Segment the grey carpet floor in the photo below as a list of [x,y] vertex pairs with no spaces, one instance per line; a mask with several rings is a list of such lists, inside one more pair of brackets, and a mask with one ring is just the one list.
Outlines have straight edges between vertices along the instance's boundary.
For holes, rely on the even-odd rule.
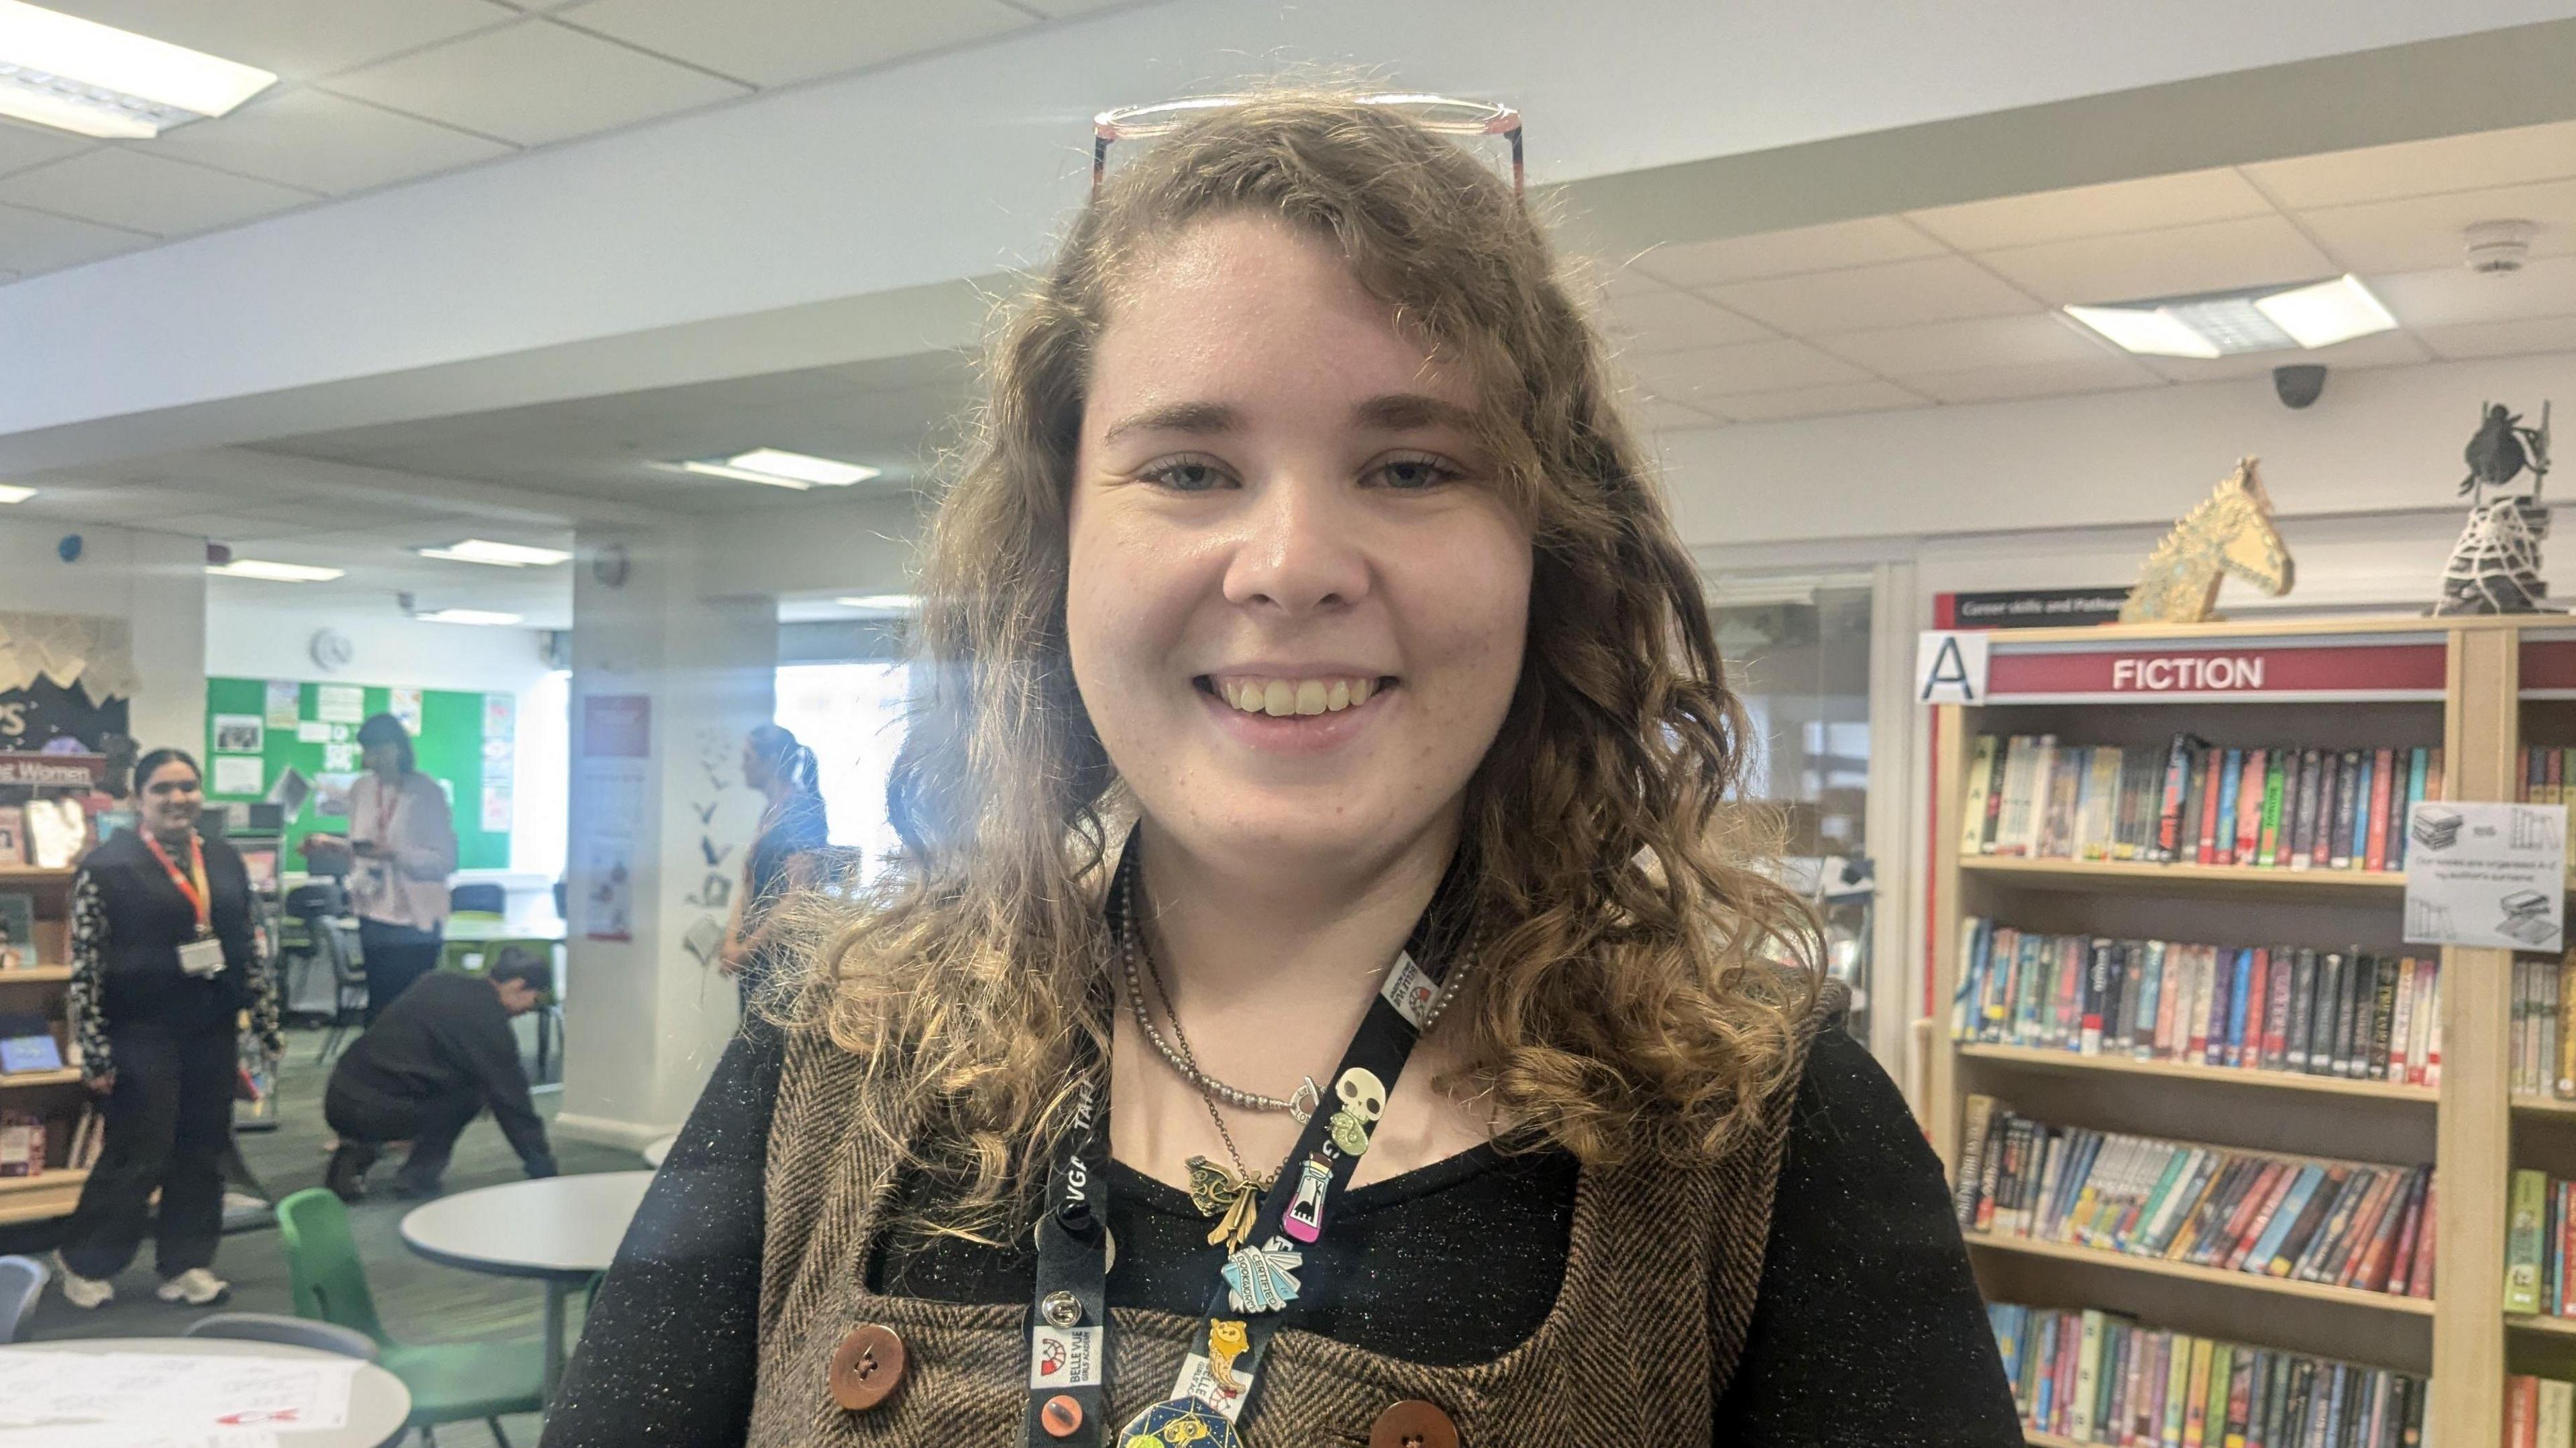
[[[399,1237],[399,1218],[414,1204],[393,1200],[389,1186],[397,1158],[378,1164],[370,1178],[376,1194],[349,1210],[378,1309],[391,1336],[408,1341],[529,1339],[532,1346],[541,1330],[543,1297],[540,1284],[471,1273],[425,1261],[406,1248]],[[116,1282],[118,1298],[96,1311],[73,1308],[49,1285],[29,1324],[29,1340],[177,1335],[188,1323],[214,1310],[293,1312],[286,1266],[272,1222],[225,1237],[213,1270],[232,1284],[231,1300],[218,1309],[194,1309],[155,1300],[150,1243]],[[275,1200],[322,1182],[329,1132],[321,1117],[320,1100],[328,1068],[315,1062],[320,1032],[290,1032],[276,1129],[238,1135],[243,1159]],[[462,1136],[444,1181],[449,1192],[521,1179],[519,1161],[487,1114],[477,1119]],[[566,1174],[640,1169],[644,1164],[633,1152],[559,1139],[553,1143],[560,1168]],[[485,1448],[495,1442],[481,1423],[459,1423],[438,1430],[438,1448]],[[503,1419],[511,1443],[528,1448],[537,1441],[538,1417]],[[51,1247],[42,1232],[13,1231],[8,1250],[32,1251]],[[535,1099],[541,1113],[551,1117],[558,1095],[542,1088]]]

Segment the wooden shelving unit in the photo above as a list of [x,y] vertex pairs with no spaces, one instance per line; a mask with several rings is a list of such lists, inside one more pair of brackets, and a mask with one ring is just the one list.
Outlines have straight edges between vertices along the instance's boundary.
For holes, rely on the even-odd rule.
[[[2425,955],[2402,944],[2402,872],[2271,869],[1961,856],[1961,822],[1969,760],[1978,735],[2053,733],[2066,743],[2156,748],[2183,730],[2225,745],[2442,746],[2447,799],[2513,799],[2525,652],[2548,639],[2550,619],[2401,619],[2203,626],[2017,630],[1994,633],[1983,703],[1933,710],[1932,916],[1927,1131],[1955,1174],[1971,1093],[2053,1123],[2308,1156],[2436,1167],[2435,1296],[2426,1300],[2261,1277],[2044,1241],[1970,1235],[1978,1275],[1999,1298],[2061,1308],[2104,1307],[2156,1326],[2431,1375],[2430,1424],[2442,1442],[2472,1448],[2502,1441],[2508,1330],[2502,1307],[2504,1233],[2515,1119],[2564,1134],[2576,1123],[2576,1103],[2507,1098],[2508,952],[2442,949],[2442,1078],[2438,1088],[1952,1041],[1949,1007],[1961,973],[1962,919],[1972,915],[2043,933],[2151,937],[2225,945],[2295,945]],[[2242,687],[2161,696],[2130,686],[2150,671],[2118,660],[2213,654],[2264,661],[2232,670]],[[2514,1319],[2515,1337],[2576,1338],[2576,1321]],[[2569,657],[2567,698],[2576,698],[2576,631],[2557,620]],[[2574,707],[2558,742],[2576,744]]]
[[[2040,1072],[2095,1073],[2142,1076],[2210,1083],[2259,1091],[2286,1091],[2433,1105],[2439,1098],[2436,1089],[2403,1084],[2275,1071],[2248,1070],[2116,1056],[2087,1056],[2055,1049],[1989,1044],[1959,1044],[1956,1049],[1960,1058],[2005,1063]],[[2576,1113],[2576,1102],[2554,1103]]]
[[71,1034],[66,1021],[68,985],[72,973],[66,957],[73,870],[0,865],[0,891],[32,896],[38,940],[13,942],[40,963],[0,973],[0,1014],[44,1016],[65,1046],[65,1069],[0,1075],[0,1110],[37,1113],[48,1121],[47,1159],[52,1168],[31,1177],[0,1178],[0,1224],[15,1224],[61,1216],[72,1211],[88,1173],[64,1168],[80,1106],[87,1101],[69,1050]]

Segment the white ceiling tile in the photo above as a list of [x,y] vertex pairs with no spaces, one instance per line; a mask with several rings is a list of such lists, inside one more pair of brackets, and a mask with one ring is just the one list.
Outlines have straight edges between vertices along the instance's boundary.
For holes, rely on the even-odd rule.
[[1883,380],[1862,382],[1757,393],[1728,398],[1724,404],[1725,414],[1739,422],[1770,421],[1845,413],[1898,409],[1926,405],[1925,397]]
[[1786,333],[1809,336],[1963,318],[2035,312],[2041,308],[2029,297],[1963,257],[1946,255],[1831,272],[1736,283],[1709,289],[1706,294],[1718,302]]
[[1708,413],[1658,397],[1642,396],[1632,401],[1627,408],[1630,417],[1651,432],[1658,433],[1722,426],[1722,420]]
[[2544,352],[2576,352],[2576,315],[2425,329],[2424,339],[2443,358],[2458,359]]
[[2000,198],[1908,213],[1906,218],[1955,248],[1980,251],[2273,213],[2266,198],[2234,170],[2222,168]]
[[2428,269],[2459,263],[2464,258],[2464,229],[2473,223],[2501,219],[2527,219],[2541,228],[2531,241],[2531,255],[2543,257],[2576,253],[2576,178],[2553,182],[2456,192],[2298,212],[2298,219],[2351,271],[2370,273]]
[[498,142],[307,87],[260,98],[227,117],[176,130],[152,143],[155,153],[330,194],[344,194],[510,154],[512,149]]
[[0,120],[0,176],[39,164],[61,158],[96,144],[68,133]]
[[1632,367],[1651,394],[1690,405],[1709,406],[1712,399],[1734,394],[1827,383],[1866,380],[1868,373],[1799,340],[1780,340],[1694,350],[1636,359]]
[[153,238],[136,232],[77,221],[0,204],[0,265],[22,275],[33,275],[135,250],[152,244]]
[[1962,404],[2166,385],[2163,378],[2125,358],[2103,356],[2088,360],[2039,363],[1905,377],[1902,384],[1945,404]]
[[330,90],[527,146],[603,130],[745,94],[743,87],[621,45],[538,19],[529,19],[334,78]]
[[1770,329],[1690,293],[1656,283],[1628,283],[1610,288],[1593,314],[1613,347],[1630,357],[1766,339],[1776,335]]
[[2576,314],[2576,255],[2533,260],[2516,273],[2475,273],[2458,264],[2428,270],[2369,277],[2366,283],[2403,325],[2419,331],[2423,329]]
[[2312,279],[2345,270],[2307,241],[2287,219],[2268,216],[1982,252],[1978,260],[2052,303],[2105,303]]
[[1690,289],[1764,277],[1860,266],[1941,254],[1943,246],[1895,217],[1876,217],[1762,234],[1657,248],[1629,259],[1628,265],[1664,281]]
[[2241,169],[2291,210],[2300,210],[2442,192],[2504,186],[2576,175],[2576,120],[2415,141],[2249,165]]
[[2288,365],[2321,364],[2333,369],[2357,370],[2372,367],[2413,364],[2433,360],[2433,355],[2423,342],[2401,329],[2373,335],[2315,350],[2287,350],[2241,354],[2213,359],[2139,357],[2138,363],[2177,383],[2268,376],[2275,368]]
[[932,6],[913,0],[724,0],[587,0],[552,12],[566,23],[763,86],[775,86],[874,66],[926,51],[972,42],[1037,23],[1029,15],[993,0],[947,0]]
[[481,0],[48,0],[52,8],[271,71],[291,81],[325,75],[512,19],[512,10]]
[[1137,5],[1141,0],[1022,0],[1023,8],[1035,11],[1054,19],[1066,19]]
[[1923,374],[2054,363],[2081,363],[2105,359],[2107,347],[2061,314],[2050,312],[2018,316],[1970,319],[1888,329],[1845,333],[1820,340],[1819,344],[1832,353],[1884,376]]
[[167,159],[138,149],[108,146],[0,179],[0,200],[88,220],[166,236],[182,236],[289,209],[316,199],[311,193]]

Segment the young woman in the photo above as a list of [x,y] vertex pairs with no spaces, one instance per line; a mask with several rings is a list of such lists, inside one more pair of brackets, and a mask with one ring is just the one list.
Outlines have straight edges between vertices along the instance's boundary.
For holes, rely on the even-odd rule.
[[941,505],[923,585],[922,645],[934,686],[892,780],[909,873],[818,944],[798,1008],[734,1045],[637,1220],[548,1424],[547,1444],[1310,1444],[2017,1444],[2021,1437],[1937,1165],[1887,1077],[1829,1021],[1797,906],[1726,842],[1743,741],[1699,589],[1585,324],[1518,196],[1472,156],[1380,107],[1284,94],[1208,112],[1109,179],[1000,343],[983,449]]
[[749,731],[740,765],[746,786],[763,793],[766,804],[735,895],[732,919],[718,958],[719,970],[736,978],[746,1011],[767,981],[774,955],[775,907],[794,884],[810,883],[810,857],[829,846],[826,810],[818,788],[816,755],[783,726],[767,722]]
[[230,1145],[240,1012],[248,1008],[271,1056],[282,1051],[276,997],[254,943],[249,882],[241,858],[224,839],[199,837],[196,826],[204,802],[197,763],[182,750],[158,749],[141,756],[134,773],[139,830],[116,833],[87,856],[73,882],[70,1003],[81,1045],[84,1080],[104,1100],[105,1144],[58,1247],[64,1294],[76,1306],[92,1309],[113,1299],[112,1279],[131,1262],[152,1219],[162,1300],[203,1307],[223,1298],[228,1286],[210,1271],[221,1229],[223,1157]]
[[350,790],[351,828],[347,837],[309,836],[304,847],[308,860],[320,861],[343,851],[351,906],[357,916],[368,991],[365,1019],[370,1025],[412,982],[438,967],[445,923],[451,911],[449,881],[457,866],[458,845],[449,802],[437,781],[417,770],[410,730],[392,713],[368,716],[356,732],[365,772]]

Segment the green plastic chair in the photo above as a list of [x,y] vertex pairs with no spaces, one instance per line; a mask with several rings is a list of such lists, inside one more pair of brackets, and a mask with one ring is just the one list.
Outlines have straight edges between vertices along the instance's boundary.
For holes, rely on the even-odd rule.
[[406,1426],[419,1428],[426,1443],[435,1445],[435,1424],[485,1419],[497,1443],[511,1448],[498,1417],[543,1410],[543,1345],[534,1338],[493,1343],[402,1344],[389,1337],[379,1320],[343,1202],[328,1189],[312,1188],[287,1196],[277,1207],[296,1315],[356,1330],[377,1343],[379,1364],[402,1380],[413,1400]]
[[[443,944],[441,959],[442,967],[449,970],[469,972],[469,959],[479,965],[497,957],[498,948],[509,941],[488,941],[447,940]],[[505,917],[495,912],[459,910],[451,914],[452,921],[499,927],[505,924]]]

